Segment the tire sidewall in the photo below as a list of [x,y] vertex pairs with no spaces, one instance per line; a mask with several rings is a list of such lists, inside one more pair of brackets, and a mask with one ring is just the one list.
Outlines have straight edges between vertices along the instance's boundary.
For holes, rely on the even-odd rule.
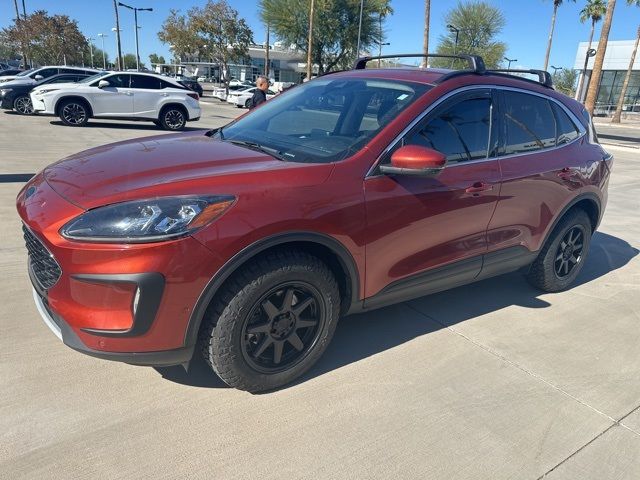
[[[311,277],[309,270],[300,265],[292,265],[260,275],[258,281],[245,286],[224,309],[212,333],[211,352],[213,358],[218,358],[222,355],[229,355],[232,369],[247,381],[249,391],[268,391],[289,383],[309,369],[324,352],[335,331],[339,316],[339,293],[336,286],[320,275]],[[303,282],[312,285],[318,292],[325,316],[323,325],[314,345],[309,352],[292,367],[284,371],[271,374],[267,374],[254,370],[246,361],[242,352],[242,343],[244,339],[244,326],[255,305],[269,290],[288,282]],[[220,374],[216,364],[213,369]]]
[[13,107],[14,111],[21,115],[29,115],[33,114],[33,106],[30,113],[23,113],[19,111],[18,110],[16,107],[18,100],[22,99],[20,98],[25,98],[30,101],[30,99],[28,95],[21,95],[14,99]]
[[[180,131],[184,129],[186,125],[187,121],[187,115],[185,111],[179,108],[175,107],[165,107],[161,112],[160,118],[159,122],[163,129],[171,131]],[[166,119],[167,114],[172,111],[176,111],[180,113],[183,117],[183,121],[179,127],[173,128],[167,124]]]
[[[570,286],[575,280],[582,270],[589,253],[592,234],[590,221],[587,215],[583,212],[578,212],[570,217],[569,217],[559,225],[550,244],[543,261],[543,267],[555,285],[557,290],[563,290]],[[567,232],[575,227],[580,227],[584,236],[582,253],[580,261],[568,275],[562,278],[556,275],[555,268],[555,260],[559,246]]]
[[[80,127],[85,126],[88,121],[89,117],[89,111],[86,105],[80,102],[73,100],[67,100],[62,103],[59,110],[59,117],[64,124],[68,126],[76,127]],[[65,107],[74,104],[79,106],[83,109],[85,113],[84,120],[80,123],[71,123],[66,120],[63,113]]]

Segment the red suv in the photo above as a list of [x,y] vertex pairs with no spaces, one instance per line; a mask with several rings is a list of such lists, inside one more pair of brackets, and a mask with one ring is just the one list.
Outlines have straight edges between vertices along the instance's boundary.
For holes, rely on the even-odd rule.
[[429,69],[364,69],[367,59],[361,59],[353,70],[326,75],[288,91],[220,129],[159,136],[115,143],[76,154],[46,168],[29,182],[17,196],[17,209],[22,218],[36,305],[48,326],[70,347],[93,356],[142,365],[188,365],[197,350],[226,384],[253,392],[277,388],[299,376],[318,360],[330,341],[340,316],[370,310],[523,268],[532,285],[550,293],[568,288],[583,267],[592,237],[605,208],[612,157],[597,142],[591,120],[582,105],[553,89],[547,72],[537,71],[539,82],[484,68],[481,57],[462,56],[470,67],[460,71]]

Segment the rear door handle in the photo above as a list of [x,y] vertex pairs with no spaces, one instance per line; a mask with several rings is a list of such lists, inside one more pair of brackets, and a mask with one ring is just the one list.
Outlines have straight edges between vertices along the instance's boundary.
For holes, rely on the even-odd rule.
[[476,182],[471,186],[466,188],[464,192],[472,194],[477,194],[485,191],[489,191],[493,189],[493,185],[483,182]]

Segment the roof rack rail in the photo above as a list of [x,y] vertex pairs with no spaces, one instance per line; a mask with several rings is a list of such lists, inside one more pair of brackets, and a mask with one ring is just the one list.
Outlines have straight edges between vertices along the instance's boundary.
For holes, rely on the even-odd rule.
[[486,70],[484,62],[481,56],[475,55],[459,54],[461,55],[453,55],[431,54],[418,53],[416,54],[403,54],[391,55],[367,56],[358,58],[354,64],[353,68],[354,70],[365,69],[368,62],[373,60],[417,57],[428,58],[446,58],[463,60],[467,61],[469,67],[467,71],[481,74],[485,72]]
[[[547,71],[543,70],[531,69],[494,69],[490,70],[487,70],[486,73],[495,73],[511,75],[514,73],[527,73],[537,75],[539,79],[538,82],[544,86],[549,88],[553,88],[553,82],[551,74]],[[519,77],[525,80],[531,81],[533,80],[525,78]]]

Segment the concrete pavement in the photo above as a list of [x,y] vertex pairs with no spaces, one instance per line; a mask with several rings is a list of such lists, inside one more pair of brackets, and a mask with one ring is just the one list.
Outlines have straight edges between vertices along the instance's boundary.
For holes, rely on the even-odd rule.
[[[62,345],[40,320],[32,300],[26,270],[26,255],[13,202],[21,183],[0,183],[0,353],[0,477],[14,479],[152,478],[157,479],[303,479],[509,479],[640,479],[640,262],[639,258],[640,164],[635,150],[611,148],[616,157],[607,211],[576,287],[560,294],[539,294],[516,273],[340,321],[333,343],[315,368],[296,384],[271,394],[252,395],[227,388],[198,361],[188,374],[178,367],[157,370],[109,362],[81,355]],[[28,118],[0,113],[1,174],[32,173],[66,154],[112,141],[160,132],[144,123],[123,127],[106,121],[85,129],[67,129],[46,118]],[[232,107],[214,104],[203,106],[203,120],[192,126],[212,128],[242,112]]]

